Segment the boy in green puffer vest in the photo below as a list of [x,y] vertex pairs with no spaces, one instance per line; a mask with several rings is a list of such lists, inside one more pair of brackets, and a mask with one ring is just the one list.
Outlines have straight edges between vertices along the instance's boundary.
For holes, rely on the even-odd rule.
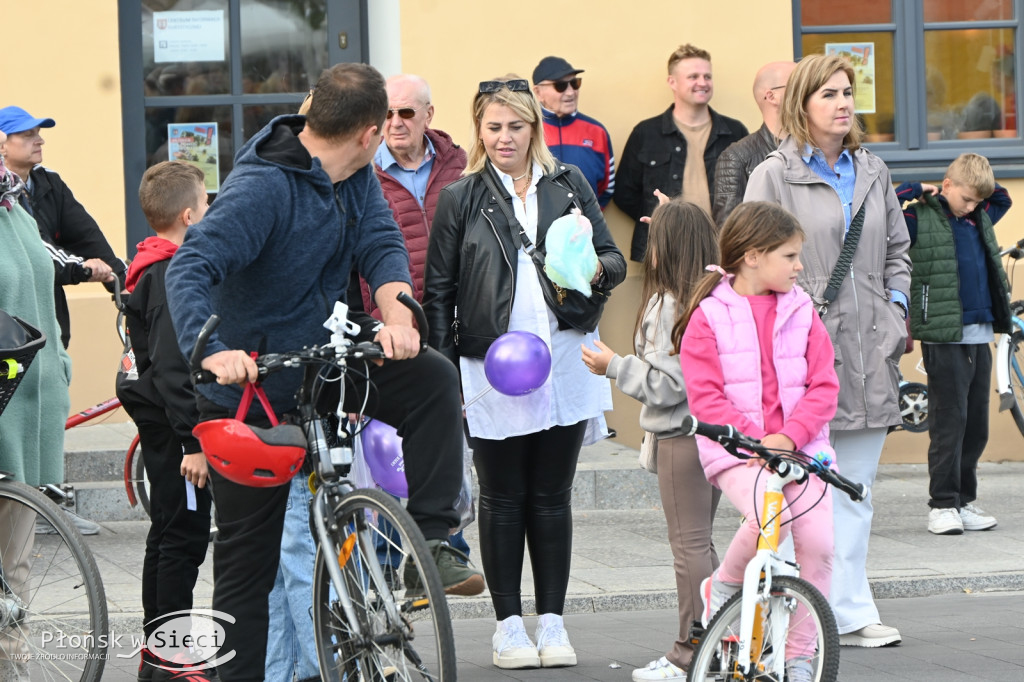
[[1005,189],[996,184],[989,161],[980,155],[969,153],[960,155],[948,168],[941,186],[905,182],[896,191],[902,201],[916,200],[903,210],[912,243],[910,254],[913,263],[910,318],[912,335],[922,342],[922,355],[928,378],[929,416],[929,532],[942,535],[962,534],[966,530],[985,530],[996,526],[996,519],[973,504],[977,497],[977,464],[987,442],[992,358],[990,346],[995,334],[1010,331],[1009,288],[992,225],[1005,215],[1012,203]]

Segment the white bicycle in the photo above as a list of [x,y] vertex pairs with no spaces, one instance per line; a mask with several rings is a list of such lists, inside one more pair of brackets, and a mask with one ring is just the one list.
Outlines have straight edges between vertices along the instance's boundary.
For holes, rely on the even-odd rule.
[[[999,411],[1010,410],[1018,429],[1024,436],[1024,319],[1024,301],[1018,300],[1011,302],[1011,332],[1001,335],[996,345],[996,370],[997,390],[999,397]],[[1002,250],[999,255],[1007,257],[1007,270],[1011,273],[1010,261],[1024,257],[1024,238],[1012,247]]]
[[[827,600],[813,585],[799,577],[799,566],[779,555],[780,517],[785,501],[782,490],[786,485],[805,483],[811,473],[858,501],[863,500],[867,492],[864,485],[854,483],[832,471],[826,458],[808,456],[803,453],[770,449],[732,427],[700,423],[690,415],[682,421],[683,433],[701,435],[716,441],[732,454],[741,459],[760,458],[770,472],[763,502],[764,517],[758,521],[761,528],[757,552],[747,565],[741,590],[723,604],[704,631],[695,622],[690,641],[696,646],[687,679],[693,682],[736,680],[766,682],[782,682],[792,679],[794,668],[802,668],[802,678],[818,682],[833,682],[837,679],[840,653],[839,637],[835,617]],[[798,623],[807,628],[809,622],[815,631],[811,644],[795,652],[787,650],[789,634]]]

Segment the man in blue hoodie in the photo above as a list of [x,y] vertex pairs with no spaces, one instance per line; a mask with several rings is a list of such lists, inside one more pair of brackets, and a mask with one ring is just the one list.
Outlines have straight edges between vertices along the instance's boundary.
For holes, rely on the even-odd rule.
[[[213,312],[223,321],[210,339],[201,366],[217,375],[217,383],[197,386],[201,421],[233,416],[241,397],[241,384],[256,379],[256,368],[248,351],[279,352],[328,342],[330,333],[322,327],[337,300],[344,300],[353,266],[367,280],[384,320],[374,331],[389,360],[370,369],[377,394],[371,394],[367,413],[395,426],[402,436],[409,490],[408,510],[427,539],[448,594],[473,595],[483,591],[483,575],[455,561],[445,541],[449,530],[460,522],[452,504],[459,492],[462,461],[461,401],[456,367],[433,350],[419,351],[420,339],[410,312],[395,299],[399,292],[411,293],[408,255],[394,216],[382,193],[371,162],[379,144],[388,103],[384,80],[374,68],[361,64],[339,64],[321,74],[307,116],[276,117],[239,151],[234,168],[202,223],[191,229],[167,272],[168,299],[181,350],[190,357],[200,328]],[[212,476],[219,534],[214,553],[214,609],[232,615],[236,622],[226,624],[221,652],[235,651],[235,657],[217,669],[224,682],[263,679],[267,631],[267,598],[275,580],[288,487],[254,488],[233,483],[213,472]],[[267,378],[262,384],[277,414],[293,410],[302,371],[286,370]],[[248,422],[265,426],[259,408],[249,413]],[[345,401],[361,399],[360,391],[349,390]]]

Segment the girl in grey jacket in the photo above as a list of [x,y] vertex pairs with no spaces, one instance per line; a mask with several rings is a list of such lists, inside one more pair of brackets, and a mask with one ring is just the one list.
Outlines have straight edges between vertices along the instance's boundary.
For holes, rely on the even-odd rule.
[[717,229],[707,214],[694,204],[677,199],[658,207],[651,218],[648,245],[644,260],[643,297],[647,304],[639,311],[635,331],[635,355],[620,356],[598,340],[596,351],[583,346],[583,359],[592,372],[614,379],[620,391],[642,402],[639,422],[645,433],[646,446],[653,445],[662,505],[665,512],[676,577],[679,608],[679,635],[665,656],[633,672],[632,680],[683,680],[693,652],[688,635],[690,626],[701,610],[700,584],[719,564],[711,536],[712,525],[721,492],[706,481],[693,437],[680,435],[681,420],[689,414],[678,350],[684,327],[678,323],[693,284],[702,276],[706,265],[718,262]]

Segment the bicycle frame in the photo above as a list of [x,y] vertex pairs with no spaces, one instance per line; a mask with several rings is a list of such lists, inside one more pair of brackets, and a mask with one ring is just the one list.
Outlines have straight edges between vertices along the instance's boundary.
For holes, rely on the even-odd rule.
[[[1018,366],[1014,360],[1008,360],[1009,356],[1008,349],[1010,343],[1012,332],[1000,336],[996,346],[996,368],[997,390],[999,397],[999,405],[998,410],[1001,412],[1013,408],[1015,401],[1010,383],[1011,372],[1017,376],[1019,382],[1024,384],[1024,368]],[[1011,317],[1011,323],[1018,332],[1024,335],[1024,321],[1014,313]]]
[[[772,472],[769,476],[763,498],[763,519],[756,554],[748,563],[745,569],[742,591],[744,598],[741,611],[741,622],[738,660],[743,661],[743,675],[749,674],[755,642],[760,641],[763,635],[761,630],[763,621],[759,613],[762,602],[770,597],[773,570],[784,565],[793,567],[798,576],[799,566],[786,561],[778,552],[781,529],[781,513],[786,502],[782,490],[788,483],[802,481],[807,475],[803,468],[794,463],[781,462],[778,468],[785,471]],[[785,650],[774,657],[775,668],[772,672],[781,680],[785,670]],[[785,642],[784,633],[773,633],[772,642]]]

